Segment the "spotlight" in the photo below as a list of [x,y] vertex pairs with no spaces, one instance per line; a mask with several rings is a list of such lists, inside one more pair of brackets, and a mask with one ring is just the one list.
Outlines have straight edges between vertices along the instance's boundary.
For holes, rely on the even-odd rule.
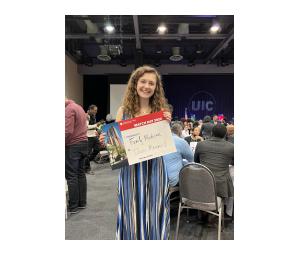
[[180,47],[172,47],[172,56],[171,56],[168,58],[172,61],[176,61],[174,62],[178,61],[180,61],[184,58],[183,57],[180,53]]
[[111,24],[106,24],[106,27],[105,25],[104,30],[108,33],[113,33],[115,31],[115,27]]
[[165,24],[162,24],[158,26],[157,31],[159,34],[165,34],[167,32],[167,28]]
[[219,24],[218,23],[214,23],[211,27],[210,29],[210,33],[215,34],[218,32],[220,32],[221,28]]

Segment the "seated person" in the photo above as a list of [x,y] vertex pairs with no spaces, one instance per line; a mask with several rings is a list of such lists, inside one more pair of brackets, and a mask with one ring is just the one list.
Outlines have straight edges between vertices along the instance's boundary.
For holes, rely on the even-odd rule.
[[194,126],[192,129],[192,131],[191,136],[185,137],[184,139],[188,142],[189,146],[191,142],[197,142],[205,140],[203,138],[199,136],[200,132],[200,128],[198,126]]
[[204,138],[205,139],[207,139],[211,137],[211,131],[214,125],[215,124],[211,123],[211,117],[209,116],[205,116],[203,120],[203,123],[200,130],[200,136]]
[[199,127],[199,125],[200,125],[198,121],[194,121],[193,126],[194,127]]
[[185,121],[183,123],[183,129],[181,133],[181,136],[179,136],[184,138],[190,135],[190,133],[188,132],[190,132],[188,123],[189,122]]
[[180,124],[176,123],[171,126],[172,135],[177,151],[178,152],[171,153],[164,156],[163,157],[168,175],[168,179],[169,183],[170,186],[174,186],[178,185],[179,179],[179,173],[184,164],[183,163],[183,159],[185,159],[189,162],[193,162],[193,154],[187,142],[182,138],[180,138],[182,130],[182,126]]
[[233,197],[233,184],[232,180],[230,176],[229,167],[230,164],[233,164],[234,154],[234,145],[224,139],[226,135],[227,131],[226,127],[222,124],[218,124],[213,127],[212,132],[212,137],[202,142],[197,144],[194,156],[194,161],[204,165],[210,169],[214,175],[216,182],[216,188],[217,196],[225,198],[229,197]]
[[232,124],[228,125],[227,126],[227,134],[226,139],[227,141],[233,143],[234,145],[234,125],[230,125]]

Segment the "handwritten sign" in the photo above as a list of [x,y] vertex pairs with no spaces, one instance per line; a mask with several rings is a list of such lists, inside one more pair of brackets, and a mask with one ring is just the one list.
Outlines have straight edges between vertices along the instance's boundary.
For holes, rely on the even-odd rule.
[[129,164],[130,165],[147,160],[162,156],[176,151],[176,149],[172,136],[169,124],[163,117],[163,112],[158,112],[143,116],[119,122],[119,125],[123,140],[125,149]]

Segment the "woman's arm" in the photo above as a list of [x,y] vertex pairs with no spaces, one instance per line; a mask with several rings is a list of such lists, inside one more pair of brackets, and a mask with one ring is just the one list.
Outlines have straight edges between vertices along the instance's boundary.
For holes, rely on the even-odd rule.
[[123,106],[122,106],[118,109],[116,117],[116,122],[118,122],[122,120],[123,116]]

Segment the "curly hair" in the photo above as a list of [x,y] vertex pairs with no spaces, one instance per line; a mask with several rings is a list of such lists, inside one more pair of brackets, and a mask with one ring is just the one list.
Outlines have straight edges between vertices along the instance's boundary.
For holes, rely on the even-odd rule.
[[123,108],[124,112],[130,116],[134,117],[140,110],[140,104],[139,97],[137,91],[137,84],[139,79],[146,73],[151,73],[155,74],[156,78],[156,87],[154,93],[150,98],[149,102],[151,109],[151,113],[160,111],[163,109],[170,112],[166,97],[165,96],[163,86],[161,79],[161,77],[155,68],[148,66],[142,66],[133,71],[129,79],[123,101]]

